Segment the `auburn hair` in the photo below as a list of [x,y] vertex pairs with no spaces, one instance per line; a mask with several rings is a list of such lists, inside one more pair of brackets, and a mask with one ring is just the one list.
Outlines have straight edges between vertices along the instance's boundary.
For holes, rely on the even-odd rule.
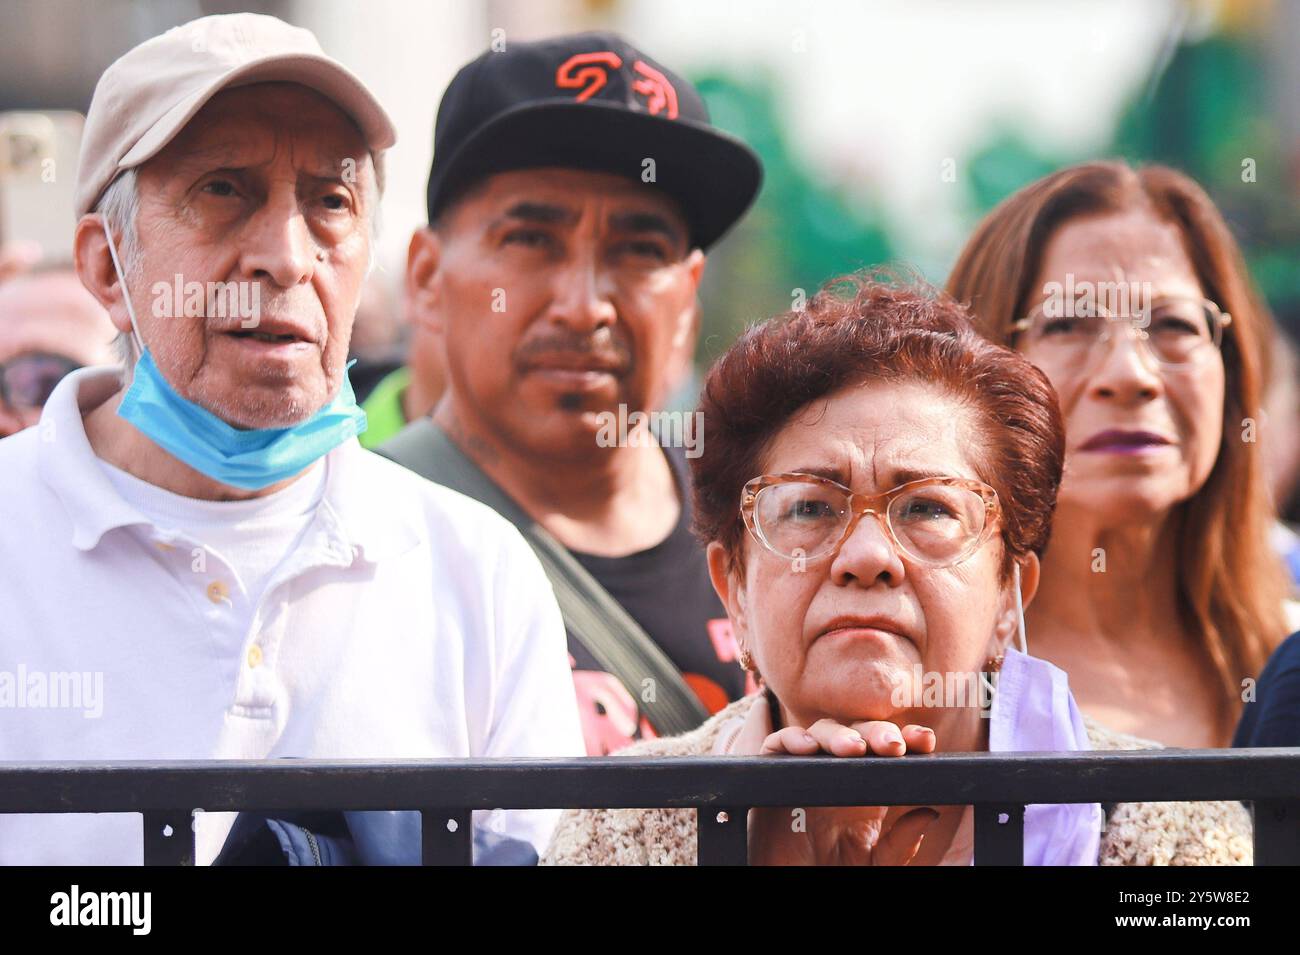
[[732,568],[743,567],[744,526],[740,508],[743,485],[761,473],[766,450],[780,430],[803,408],[844,388],[870,382],[914,382],[929,386],[972,409],[979,424],[972,445],[972,461],[980,478],[997,492],[1002,513],[1003,577],[1010,574],[1013,559],[1045,550],[1064,460],[1064,436],[1056,395],[1045,375],[1015,351],[991,343],[976,331],[964,309],[942,293],[917,281],[901,282],[896,276],[861,273],[832,281],[802,308],[749,327],[707,373],[701,400],[702,433],[707,435],[704,453],[692,460],[694,529],[701,541],[722,543]]
[[1269,655],[1288,632],[1284,616],[1285,580],[1267,535],[1273,519],[1261,457],[1254,443],[1236,439],[1247,418],[1257,419],[1267,370],[1266,340],[1273,334],[1272,318],[1252,287],[1239,248],[1215,204],[1191,178],[1171,168],[1155,164],[1136,168],[1120,161],[1097,161],[1072,166],[1040,179],[1007,198],[980,223],[962,251],[948,281],[946,291],[969,307],[979,330],[996,343],[1012,344],[1012,324],[1026,313],[1047,243],[1066,222],[1078,217],[1146,210],[1178,228],[1205,295],[1233,317],[1221,343],[1226,379],[1222,440],[1216,462],[1205,484],[1177,509],[1177,595],[1183,624],[1196,634],[1235,709],[1241,706],[1241,679],[1258,675]]

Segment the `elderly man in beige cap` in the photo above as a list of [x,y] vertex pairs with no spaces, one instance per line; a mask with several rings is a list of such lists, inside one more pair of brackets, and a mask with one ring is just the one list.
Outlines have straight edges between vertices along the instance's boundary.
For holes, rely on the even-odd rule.
[[[582,744],[559,611],[537,559],[514,529],[490,510],[361,449],[355,437],[366,426],[347,382],[346,357],[353,318],[372,254],[372,231],[382,188],[381,155],[396,139],[389,119],[360,81],[321,51],[313,35],[269,17],[241,14],[202,18],[143,43],[106,70],[89,109],[77,187],[76,267],[83,283],[108,312],[121,335],[127,373],[103,366],[73,372],[54,389],[37,426],[0,442],[0,467],[7,486],[0,517],[0,761],[210,758],[372,758],[578,755]],[[140,816],[0,816],[0,863],[138,863],[143,858]],[[342,856],[377,862],[420,862],[418,814],[346,814],[352,838]],[[529,860],[544,847],[557,813],[487,813],[475,820],[477,861]],[[196,861],[239,857],[228,814],[203,814],[196,823]],[[234,832],[249,846],[274,840],[258,817],[244,817]]]

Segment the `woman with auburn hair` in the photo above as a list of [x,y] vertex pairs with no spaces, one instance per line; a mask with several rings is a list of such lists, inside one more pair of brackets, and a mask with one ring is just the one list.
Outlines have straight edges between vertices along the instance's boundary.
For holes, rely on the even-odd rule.
[[1057,391],[1066,426],[1067,458],[1051,546],[1043,556],[1042,585],[1028,620],[1037,653],[1065,669],[1084,711],[1119,732],[1140,732],[1169,746],[1227,746],[1251,681],[1286,634],[1284,576],[1267,538],[1272,515],[1256,434],[1271,320],[1251,287],[1243,261],[1223,218],[1203,190],[1185,175],[1163,166],[1131,167],[1121,162],[1091,162],[1061,170],[1020,190],[991,211],[968,241],[946,285],[951,296],[969,305],[978,327],[991,340],[1014,347],[1045,372]]
[[[731,621],[742,663],[765,688],[732,704],[689,733],[626,747],[619,756],[748,755],[899,757],[909,752],[1066,751],[1151,746],[1088,723],[1074,704],[1064,671],[1028,653],[1022,608],[1034,599],[1062,468],[1065,438],[1055,396],[1045,376],[1016,353],[980,337],[959,305],[931,290],[853,277],[814,297],[806,309],[754,326],[723,355],[707,375],[702,402],[704,452],[692,462],[696,534],[706,543],[711,578]],[[1030,805],[1024,815],[1024,862],[1029,865],[1234,863],[1250,860],[1249,823],[1241,803],[1119,804],[1104,818],[1098,804]],[[974,857],[971,806],[753,808],[747,821],[751,864],[968,865]],[[558,825],[544,864],[694,864],[698,837],[695,810],[569,810]]]

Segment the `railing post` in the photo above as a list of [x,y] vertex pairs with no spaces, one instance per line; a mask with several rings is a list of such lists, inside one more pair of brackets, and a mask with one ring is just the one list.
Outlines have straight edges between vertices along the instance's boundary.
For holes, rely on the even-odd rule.
[[747,808],[698,807],[697,812],[697,863],[702,866],[744,866],[748,864]]
[[469,809],[438,810],[425,808],[421,813],[422,864],[426,866],[472,866],[473,843],[472,838],[472,815]]
[[1282,800],[1262,801],[1253,803],[1254,865],[1280,865],[1295,866],[1300,865],[1300,800]]
[[984,804],[974,806],[974,865],[1023,866],[1023,828],[1024,806],[1017,804]]
[[143,812],[143,860],[145,866],[193,866],[195,862],[195,837],[192,812],[184,810],[157,810]]

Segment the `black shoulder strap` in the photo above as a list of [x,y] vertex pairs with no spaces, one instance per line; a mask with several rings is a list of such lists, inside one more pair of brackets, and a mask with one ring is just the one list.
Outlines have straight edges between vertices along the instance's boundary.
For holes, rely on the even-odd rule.
[[377,450],[382,455],[429,479],[485,503],[515,525],[535,551],[553,587],[566,627],[606,671],[615,675],[643,709],[658,735],[676,735],[695,728],[709,716],[699,699],[687,685],[676,667],[644,630],[584,567],[553,537],[508,496],[427,416],[411,423]]

